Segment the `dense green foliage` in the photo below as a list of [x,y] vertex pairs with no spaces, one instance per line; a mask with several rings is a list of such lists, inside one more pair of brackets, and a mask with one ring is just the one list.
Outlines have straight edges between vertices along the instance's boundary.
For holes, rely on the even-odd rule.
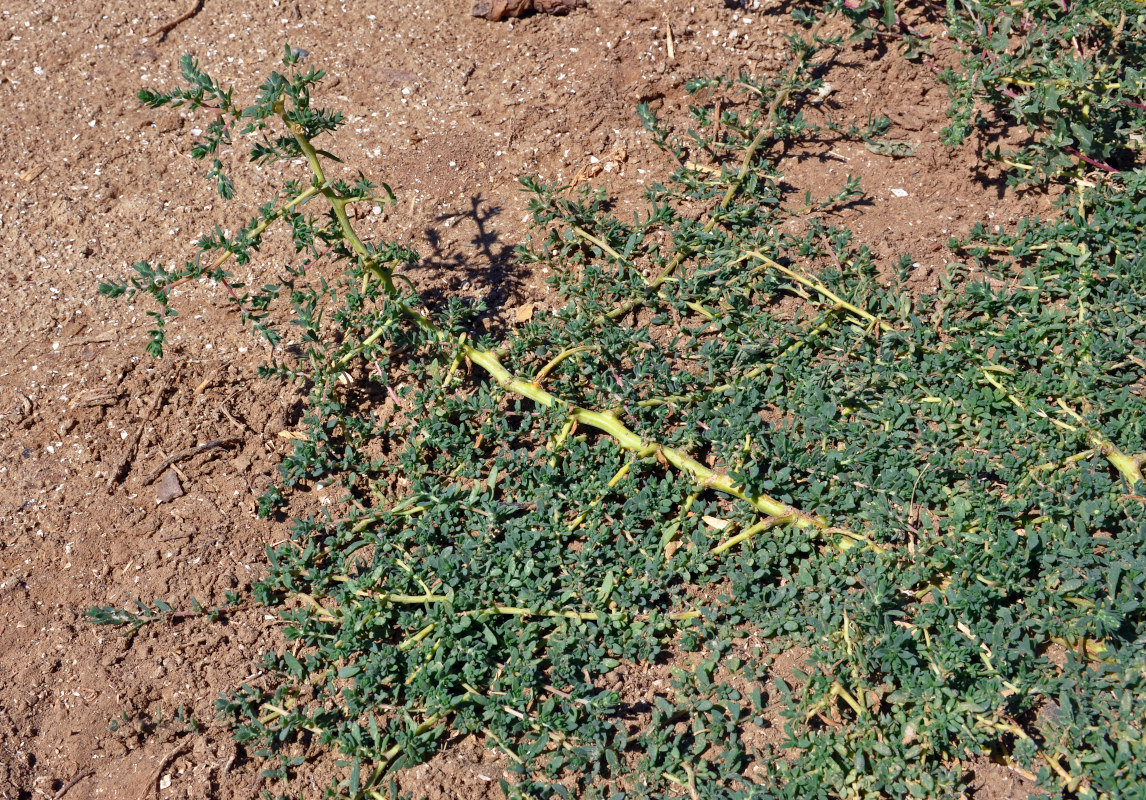
[[[237,121],[282,119],[290,135],[262,140],[253,159],[307,157],[313,180],[289,184],[237,237],[204,239],[211,270],[138,265],[134,281],[105,287],[110,294],[149,292],[164,305],[172,282],[221,271],[227,258],[250,259],[267,224],[285,219],[301,253],[345,261],[337,281],[301,267],[235,302],[277,350],[266,376],[301,382],[311,392],[304,433],[263,511],[288,503],[294,487],[323,480],[346,490],[341,508],[293,523],[291,542],[269,551],[270,573],[255,594],[288,620],[284,650],[265,656],[273,688],[238,687],[218,704],[242,740],[286,780],[303,761],[289,747],[300,738],[321,741],[346,759],[336,796],[385,796],[391,770],[427,759],[450,733],[476,732],[506,756],[508,796],[755,798],[959,796],[962,761],[991,757],[1036,775],[1050,793],[1118,798],[1146,793],[1146,511],[1140,457],[1146,426],[1146,175],[1127,140],[1142,133],[1141,88],[1125,65],[1140,35],[1091,57],[1062,45],[1062,17],[1032,35],[1033,3],[952,6],[951,28],[991,71],[947,76],[956,92],[955,127],[975,123],[965,110],[1028,78],[1037,85],[1015,113],[1046,127],[1052,84],[1040,65],[1075,71],[1079,85],[1126,72],[1120,88],[1053,118],[1092,133],[1039,136],[1018,176],[1083,178],[1087,158],[1116,161],[1121,171],[1080,180],[1055,220],[1025,220],[1016,230],[977,229],[957,243],[936,296],[903,292],[913,258],[882,266],[829,212],[860,194],[851,178],[831,197],[794,197],[779,179],[770,153],[825,134],[802,116],[837,45],[808,14],[780,78],[697,79],[694,130],[674,132],[643,107],[640,119],[679,167],[668,184],[650,187],[646,214],[621,221],[602,192],[526,182],[536,231],[517,257],[550,266],[564,305],[497,341],[482,329],[483,307],[451,297],[427,316],[396,277],[417,255],[394,245],[359,242],[344,209],[375,188],[327,181],[310,138],[338,128],[338,114],[310,109],[316,71],[274,75],[248,110],[187,61],[188,91],[140,95],[151,105],[217,102]],[[618,679],[668,656],[673,666],[646,706]],[[899,24],[892,5],[846,5],[861,34]],[[1092,2],[1062,12],[1082,25],[1104,24],[1133,3]],[[772,655],[799,645],[808,656],[794,683],[770,675]],[[1011,49],[998,32],[1026,32],[1029,48]],[[761,746],[759,732],[780,724],[784,734]],[[230,134],[211,130],[201,158]],[[1137,13],[1116,24],[1125,33],[1142,27]],[[305,214],[322,197],[328,213]]]
[[952,124],[945,132],[950,142],[960,142],[973,124],[988,124],[976,110],[977,99],[1003,110],[1009,119],[1023,124],[1033,136],[1032,143],[1011,154],[996,148],[994,155],[1013,167],[1016,181],[1038,183],[1061,177],[1079,177],[1095,168],[1110,173],[1140,165],[1146,144],[1143,134],[1143,113],[1146,109],[1146,14],[1137,0],[1091,0],[1069,3],[1064,0],[1027,0],[1020,5],[996,0],[966,4],[947,18],[951,32],[966,48],[961,70],[944,73],[953,96]]

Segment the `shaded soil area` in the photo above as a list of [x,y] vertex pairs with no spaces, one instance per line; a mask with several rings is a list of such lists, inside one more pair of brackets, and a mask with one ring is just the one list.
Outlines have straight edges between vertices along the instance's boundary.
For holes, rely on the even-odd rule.
[[[262,169],[234,162],[238,199],[225,210],[188,151],[205,120],[139,106],[137,89],[174,84],[183,52],[250,97],[289,42],[330,75],[317,99],[344,112],[349,121],[328,149],[396,191],[398,204],[360,219],[361,232],[413,244],[424,258],[411,277],[429,299],[459,292],[486,300],[492,327],[510,324],[518,305],[552,303],[545,273],[512,262],[512,249],[527,235],[526,200],[516,180],[531,173],[551,182],[583,176],[616,192],[619,216],[639,204],[642,188],[667,176],[668,162],[641,130],[633,106],[648,101],[668,120],[687,125],[686,78],[699,73],[773,72],[783,64],[787,11],[773,3],[595,1],[565,16],[536,15],[495,23],[470,16],[470,0],[345,4],[325,0],[40,2],[13,0],[0,13],[0,149],[8,168],[0,179],[0,798],[77,797],[250,798],[260,788],[259,766],[213,718],[213,701],[227,687],[260,680],[260,653],[282,647],[278,617],[251,603],[249,587],[263,569],[265,547],[287,537],[283,521],[257,519],[254,502],[269,484],[302,410],[300,391],[256,379],[266,351],[240,328],[221,287],[195,284],[182,291],[163,361],[146,357],[147,309],[98,297],[98,281],[124,275],[135,261],[189,259],[202,233],[239,226],[295,166]],[[808,117],[863,127],[881,113],[893,120],[888,138],[915,142],[913,158],[886,158],[846,139],[779,155],[786,182],[819,198],[836,192],[851,173],[869,194],[833,220],[851,227],[889,269],[904,252],[916,258],[919,286],[932,289],[949,254],[944,244],[980,220],[1005,223],[1050,210],[1046,197],[1010,195],[980,158],[987,136],[954,151],[939,144],[947,98],[930,64],[906,62],[894,51],[856,45],[845,48],[826,71],[834,90]],[[465,738],[404,777],[406,789],[428,797],[500,797],[501,761],[478,740]],[[83,619],[93,605],[128,609],[159,599],[174,608],[129,635]],[[1024,794],[1018,777],[984,763],[972,788],[986,797]],[[634,666],[620,676],[637,704],[655,692],[653,673]],[[144,482],[170,455],[211,442],[224,443],[181,461],[159,481]],[[317,745],[298,745],[316,760],[312,782],[316,797],[332,769]],[[280,266],[292,258],[288,240],[271,237],[264,248],[265,264]],[[316,507],[337,499],[315,487],[305,501]],[[259,280],[265,273],[237,268],[237,278]],[[216,620],[194,609],[223,608]],[[938,41],[935,60],[952,59]],[[666,53],[670,25],[676,58]]]

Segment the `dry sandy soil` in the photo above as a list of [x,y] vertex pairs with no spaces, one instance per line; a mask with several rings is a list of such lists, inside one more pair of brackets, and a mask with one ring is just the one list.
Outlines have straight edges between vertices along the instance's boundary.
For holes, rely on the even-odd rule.
[[[345,111],[350,122],[326,146],[399,194],[396,207],[361,221],[365,232],[414,244],[425,258],[412,277],[422,289],[479,294],[507,319],[524,302],[546,303],[545,277],[513,263],[509,254],[525,234],[525,200],[515,180],[526,173],[557,181],[587,170],[630,203],[666,166],[639,128],[633,106],[645,100],[682,123],[689,100],[682,83],[695,73],[772,72],[782,64],[786,9],[775,2],[597,0],[565,17],[539,15],[497,24],[469,16],[470,0],[341,3],[330,0],[209,0],[160,40],[155,31],[196,7],[194,0],[10,1],[0,13],[0,278],[0,798],[248,798],[257,793],[259,767],[212,718],[216,694],[259,673],[259,655],[281,645],[277,619],[249,601],[249,587],[262,571],[264,547],[286,536],[282,522],[257,520],[252,510],[289,441],[277,435],[297,422],[300,398],[293,390],[260,383],[254,373],[265,353],[238,325],[219,288],[192,287],[178,299],[182,313],[162,362],[145,356],[147,309],[98,297],[99,280],[124,275],[134,261],[188,259],[199,234],[244,221],[274,187],[278,174],[235,163],[238,199],[225,210],[187,153],[202,121],[140,107],[134,96],[139,87],[174,84],[183,52],[250,95],[289,41],[330,74],[318,98]],[[919,141],[915,157],[893,161],[850,141],[783,155],[782,168],[790,184],[822,197],[853,173],[869,197],[840,216],[889,265],[905,252],[916,256],[920,286],[929,284],[949,254],[943,244],[978,220],[1008,221],[1047,210],[1046,198],[1008,194],[978,159],[984,140],[952,152],[938,143],[947,97],[928,64],[906,62],[892,49],[848,47],[826,74],[836,91],[812,115],[861,124],[883,112],[895,123],[889,138]],[[499,760],[475,740],[461,740],[405,778],[417,795],[466,798],[498,795]],[[145,627],[133,637],[84,621],[87,608],[164,600],[177,609],[223,604],[230,590],[247,600],[217,623],[197,615]],[[162,504],[147,475],[170,454],[225,436],[236,442],[179,463],[180,497]],[[1026,793],[1002,768],[980,767],[971,785],[981,797]],[[122,483],[108,484],[139,430],[141,436]],[[290,255],[283,242],[271,241],[265,264],[282,264]],[[633,668],[631,693],[650,692],[648,676]],[[666,57],[666,27],[672,24],[677,57]],[[316,788],[328,775],[316,750]],[[204,726],[200,736],[186,733],[191,715]]]

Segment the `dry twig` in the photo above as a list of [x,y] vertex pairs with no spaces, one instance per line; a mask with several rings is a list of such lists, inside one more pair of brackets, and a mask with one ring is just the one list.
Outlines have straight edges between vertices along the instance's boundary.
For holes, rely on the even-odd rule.
[[72,409],[114,405],[119,400],[119,393],[113,390],[94,389],[77,396],[71,405]]
[[163,42],[166,38],[168,33],[180,24],[190,19],[200,12],[204,6],[205,0],[196,0],[195,4],[190,11],[161,27],[151,34],[152,37],[158,37],[156,42]]
[[234,436],[214,440],[189,448],[179,451],[164,459],[164,461],[145,477],[141,484],[145,486],[151,483],[177,462],[191,458],[204,452],[228,446],[242,441],[242,437]]
[[107,343],[115,340],[117,332],[113,329],[101,333],[93,334],[88,336],[69,339],[60,343],[62,348],[98,343]]
[[218,376],[218,370],[212,370],[203,380],[200,384],[198,384],[194,390],[195,395],[203,393],[206,389]]
[[163,400],[171,384],[171,379],[169,376],[160,388],[134,434],[131,438],[119,464],[115,467],[109,475],[107,486],[109,492],[113,489],[114,485],[123,478],[136,451],[144,430]]
[[243,434],[249,433],[253,434],[256,432],[236,417],[225,402],[219,406],[220,410],[230,423],[234,426]]
[[158,800],[159,794],[158,782],[164,769],[176,758],[190,750],[192,744],[192,740],[187,740],[177,746],[161,759],[146,786],[143,796],[145,798],[149,795],[153,796]]
[[73,778],[61,787],[53,796],[53,800],[59,800],[72,788],[81,781],[93,774],[93,770],[82,770],[76,774]]

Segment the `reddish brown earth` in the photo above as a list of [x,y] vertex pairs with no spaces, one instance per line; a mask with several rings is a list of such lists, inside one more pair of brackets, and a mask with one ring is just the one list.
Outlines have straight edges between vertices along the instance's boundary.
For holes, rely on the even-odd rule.
[[[626,203],[636,203],[644,183],[666,174],[666,162],[641,132],[632,108],[644,99],[683,123],[689,101],[681,83],[696,73],[773,72],[783,64],[784,5],[749,1],[750,12],[721,1],[596,0],[562,18],[542,14],[496,24],[470,16],[470,0],[341,4],[329,0],[209,1],[160,41],[153,33],[195,7],[194,0],[11,1],[0,12],[0,272],[0,798],[70,797],[250,798],[260,770],[212,717],[217,693],[259,675],[259,654],[282,645],[277,620],[249,601],[248,586],[262,573],[264,547],[285,538],[284,524],[256,519],[252,508],[290,442],[277,435],[297,422],[300,396],[255,378],[264,351],[238,327],[218,287],[194,286],[184,291],[165,360],[145,357],[146,309],[97,297],[99,279],[122,276],[139,259],[175,261],[193,256],[192,241],[215,226],[237,227],[276,184],[276,176],[236,162],[237,202],[226,212],[187,153],[201,121],[140,107],[133,95],[141,87],[174,83],[180,54],[191,53],[212,73],[250,95],[289,41],[331,74],[318,99],[345,111],[350,121],[328,148],[397,191],[398,206],[360,221],[364,232],[414,243],[425,258],[412,277],[423,289],[480,294],[507,320],[522,303],[547,303],[546,276],[514,264],[509,255],[525,234],[525,200],[515,180],[526,173],[556,181],[592,171]],[[918,141],[915,158],[890,159],[847,140],[783,156],[787,182],[825,198],[850,172],[860,177],[869,199],[838,215],[889,266],[905,251],[917,257],[919,286],[931,288],[949,254],[943,243],[980,219],[1004,223],[1047,209],[1046,198],[1003,193],[996,175],[980,167],[979,141],[955,151],[938,143],[947,97],[930,68],[872,48],[848,47],[827,71],[835,92],[808,118],[860,124],[884,112],[896,123],[888,138]],[[467,738],[404,777],[406,789],[430,797],[498,797],[499,759],[479,741]],[[217,623],[197,615],[147,626],[132,637],[84,621],[85,609],[163,600],[180,610],[221,605],[230,589],[248,600]],[[237,442],[179,463],[182,496],[160,505],[147,473],[176,451],[226,436]],[[968,788],[981,798],[1026,795],[1019,778],[984,761]],[[656,691],[657,668],[628,667],[622,686],[635,702]],[[142,425],[142,435],[124,481],[108,491],[108,480]],[[315,778],[294,789],[317,793],[330,769],[316,747]],[[265,248],[266,264],[281,265],[290,254],[277,239]],[[676,59],[666,58],[666,26],[675,36]],[[206,726],[202,735],[187,735],[190,716]],[[951,58],[939,42],[936,59]]]

